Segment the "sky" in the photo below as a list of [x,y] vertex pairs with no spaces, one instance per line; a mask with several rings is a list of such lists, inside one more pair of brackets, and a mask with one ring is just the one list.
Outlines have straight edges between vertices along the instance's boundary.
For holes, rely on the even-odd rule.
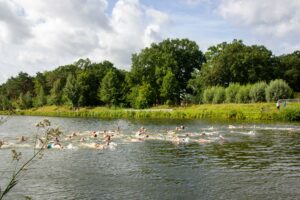
[[100,62],[104,60],[110,60],[117,68],[130,70],[131,60],[131,55],[155,42],[159,42],[168,38],[187,38],[196,42],[204,53],[208,47],[225,41],[230,42],[234,39],[242,39],[246,45],[256,44],[264,45],[276,55],[290,53],[300,49],[300,0],[156,0],[0,0],[0,84],[12,76],[16,76],[21,71],[26,72],[31,75],[48,70],[52,70],[59,66],[73,63],[80,58],[89,58],[94,62]]

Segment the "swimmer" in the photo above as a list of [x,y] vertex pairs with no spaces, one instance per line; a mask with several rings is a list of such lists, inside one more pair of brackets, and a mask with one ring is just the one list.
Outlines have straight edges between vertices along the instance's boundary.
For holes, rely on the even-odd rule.
[[111,136],[108,134],[107,133],[104,137],[105,146],[106,144],[108,146],[109,145],[111,140]]
[[96,143],[85,143],[80,145],[88,148],[100,149],[101,150],[107,148],[107,146],[102,144]]
[[173,137],[171,139],[172,143],[176,144],[180,144],[181,140],[180,139],[177,135],[173,135]]
[[72,137],[78,136],[78,134],[74,132],[72,133]]
[[0,148],[4,145],[4,141],[0,140]]
[[[98,136],[96,132],[97,131],[93,131],[91,134],[92,139],[93,138],[96,138]],[[105,131],[104,130],[104,132],[105,132]]]
[[219,135],[219,143],[222,144],[225,142],[225,138],[221,135]]
[[204,139],[201,139],[197,140],[198,143],[203,144],[210,143],[211,141],[212,140]]
[[142,126],[139,130],[141,134],[142,132],[142,134],[146,133],[147,129],[146,129],[143,127]]
[[51,148],[56,149],[61,149],[64,147],[59,143],[52,143],[51,145],[51,143],[47,145],[47,149],[53,149]]
[[133,138],[129,140],[132,142],[143,142],[144,140],[144,138]]
[[182,139],[183,144],[184,143],[188,143],[190,139],[189,138],[189,134],[186,134],[186,137]]
[[80,142],[84,142],[85,140],[84,136],[83,138],[82,136],[80,139]]
[[237,127],[233,125],[229,125],[228,128],[231,129],[235,129]]
[[185,128],[182,124],[180,127],[176,127],[176,129],[174,130],[179,131],[186,129]]
[[73,137],[70,135],[68,135],[68,136],[63,139],[65,140],[71,140]]
[[59,143],[60,142],[58,138],[59,137],[55,137],[53,141],[55,142],[53,143]]

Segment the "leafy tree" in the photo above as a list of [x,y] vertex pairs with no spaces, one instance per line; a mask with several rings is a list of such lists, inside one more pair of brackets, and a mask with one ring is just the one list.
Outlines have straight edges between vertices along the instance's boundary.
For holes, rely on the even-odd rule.
[[264,80],[268,81],[274,78],[274,68],[276,63],[271,51],[267,50],[264,46],[259,46],[255,45],[251,46],[247,46],[240,40],[233,40],[233,42],[229,44],[225,42],[209,48],[205,55],[207,60],[202,69],[199,77],[205,86],[205,87],[219,85],[227,87],[231,83],[237,82],[241,84],[254,83],[258,81]]
[[239,83],[233,83],[231,84],[227,87],[225,91],[226,93],[226,102],[229,103],[237,103],[237,95],[240,88],[241,87]]
[[203,102],[206,103],[212,103],[214,96],[214,91],[215,87],[211,87],[213,88],[208,88],[203,91]]
[[10,102],[6,95],[0,95],[0,109],[3,110],[10,110],[12,109],[12,105],[11,100]]
[[62,79],[58,79],[54,82],[53,86],[50,91],[50,104],[57,105],[61,105],[62,103],[63,90],[63,86],[61,80]]
[[149,106],[153,105],[154,99],[153,92],[151,87],[149,83],[145,83],[145,82],[140,86],[136,86],[132,88],[131,87],[131,91],[127,98],[127,99],[130,103],[131,107],[141,109],[151,107]]
[[295,91],[300,92],[300,51],[296,51],[290,54],[284,55],[283,55],[279,57],[281,71],[279,72],[278,77],[279,77],[285,80]]
[[121,84],[120,81],[119,77],[115,70],[109,70],[107,74],[104,77],[101,82],[101,88],[100,86],[99,96],[101,100],[102,101],[108,105],[113,106],[111,105],[116,105],[119,103],[120,93],[119,89]]
[[201,103],[202,101],[204,86],[203,82],[201,76],[200,78],[201,74],[200,75],[199,70],[195,70],[192,74],[192,76],[188,83],[188,86],[187,86],[190,90],[191,91],[190,94],[192,97],[194,103]]
[[266,89],[268,85],[264,82],[258,82],[251,86],[251,88],[249,92],[249,96],[250,96],[252,102],[262,102],[266,101]]
[[64,90],[63,89],[64,94],[71,103],[73,108],[77,108],[80,96],[80,89],[78,85],[74,76],[75,75],[69,74]]
[[7,80],[6,85],[5,83],[6,92],[5,92],[7,96],[10,100],[14,100],[18,99],[21,93],[25,94],[29,91],[32,92],[34,87],[33,80],[33,78],[26,73],[22,72],[21,72],[15,77],[11,77],[11,78]]
[[[47,90],[48,91],[50,87],[47,87],[46,80],[46,76],[42,73],[38,72],[35,77],[33,81],[34,83],[34,89],[35,95],[38,95],[40,92],[41,88],[43,88],[45,94],[45,90],[47,94]],[[51,88],[52,86],[54,84],[51,84]]]
[[34,100],[34,105],[35,107],[39,107],[43,106],[47,104],[47,96],[45,95],[44,88],[42,87],[40,87],[40,89],[37,95]]
[[23,93],[20,94],[18,104],[20,109],[24,109],[31,108],[33,104],[32,96],[30,92],[28,91],[24,96]]
[[250,84],[246,84],[248,85],[244,85],[240,86],[239,90],[236,97],[237,98],[237,102],[240,103],[247,103],[251,102],[250,94],[251,86]]
[[[79,85],[81,90],[80,93],[80,99],[79,101],[80,105],[85,106],[92,106],[99,105],[102,103],[99,97],[98,96],[98,90],[102,81],[102,80],[109,70],[114,69],[115,71],[119,71],[117,69],[113,67],[113,64],[108,61],[104,61],[104,62],[96,64],[97,63],[89,64],[85,63],[84,68],[83,66],[84,69],[78,73],[77,78],[78,85]],[[118,72],[120,75],[121,73]],[[121,78],[123,77],[118,77]],[[120,82],[122,81],[121,79]]]
[[150,48],[146,48],[142,50],[139,54],[133,54],[132,59],[132,67],[130,77],[131,78],[130,83],[132,88],[136,85],[140,85],[144,82],[148,83],[153,90],[153,94],[155,98],[155,103],[159,104],[163,102],[160,87],[162,85],[164,77],[165,77],[168,71],[171,71],[177,79],[179,88],[177,96],[182,96],[188,91],[187,85],[188,81],[191,77],[191,73],[196,69],[200,69],[202,64],[204,60],[204,57],[197,44],[187,39],[176,39],[172,40],[168,39],[157,44],[153,43]]
[[176,79],[175,75],[170,71],[169,70],[165,76],[164,76],[161,88],[160,89],[161,96],[163,99],[164,103],[172,105],[174,104],[178,104],[180,100],[179,88],[179,84]]
[[139,87],[137,99],[136,97],[136,108],[137,108],[141,109],[146,108],[151,106],[153,102],[153,94],[152,89],[150,85],[151,84],[144,83],[143,85]]
[[226,102],[225,101],[225,88],[220,86],[216,86],[218,87],[214,87],[212,90],[214,94],[213,96],[212,103],[218,104]]
[[268,102],[272,102],[276,101],[280,99],[284,99],[289,98],[292,96],[293,92],[292,90],[285,81],[280,79],[276,79],[276,80],[271,81],[269,85],[266,89],[266,98]]

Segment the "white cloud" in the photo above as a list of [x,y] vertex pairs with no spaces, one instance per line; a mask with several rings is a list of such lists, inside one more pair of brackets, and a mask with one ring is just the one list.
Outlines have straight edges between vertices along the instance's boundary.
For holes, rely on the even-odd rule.
[[95,61],[100,61],[104,59],[110,60],[118,66],[123,67],[129,67],[130,63],[131,54],[138,51],[151,43],[162,39],[162,26],[168,23],[169,19],[168,15],[153,8],[145,6],[138,0],[119,0],[113,5],[111,13],[108,9],[109,0],[5,0],[0,0],[0,70],[3,71],[0,82],[4,82],[10,75],[15,75],[21,70],[33,74],[39,71],[49,70],[60,65],[71,63],[80,58],[84,58],[88,57]]
[[11,2],[7,2],[3,0],[0,0],[0,24],[1,32],[0,39],[2,39],[2,41],[8,42],[19,43],[28,38],[31,37],[31,33],[30,29],[29,24],[21,15],[22,15],[22,9],[16,5]]
[[294,39],[289,36],[295,36],[300,34],[300,0],[263,0],[265,1],[257,0],[221,0],[221,3],[218,8],[218,12],[224,19],[229,20],[235,24],[242,27],[249,28],[249,30],[261,35],[269,37],[275,37],[289,39]]

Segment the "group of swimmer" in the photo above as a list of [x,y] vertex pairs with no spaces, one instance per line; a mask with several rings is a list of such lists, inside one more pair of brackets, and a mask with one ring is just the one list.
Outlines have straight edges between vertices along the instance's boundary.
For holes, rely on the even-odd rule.
[[[36,144],[35,148],[58,149],[70,149],[75,148],[72,143],[74,141],[79,142],[78,146],[85,148],[90,148],[103,150],[117,145],[116,143],[111,143],[113,138],[119,138],[121,134],[120,126],[116,130],[102,131],[92,131],[83,133],[75,132],[65,136],[64,138],[56,137],[51,138],[51,140],[47,140],[44,138],[38,138]],[[142,127],[133,135],[128,135],[124,136],[130,137],[128,141],[133,142],[142,142],[149,139],[156,140],[154,139],[171,141],[174,144],[185,144],[191,141],[201,144],[205,144],[210,143],[216,141],[211,139],[207,139],[207,133],[203,132],[199,133],[179,133],[184,131],[185,127],[182,125],[172,130],[167,131],[167,134],[163,134],[163,136],[149,133],[146,128]],[[29,138],[21,135],[18,139],[19,143],[25,143]],[[225,140],[223,136],[219,134],[218,139],[222,144]],[[0,140],[0,148],[8,144],[2,140]],[[200,136],[199,139],[190,138],[194,136]],[[63,144],[68,143],[68,146]]]
[[[103,139],[98,139],[99,137],[100,132],[92,131],[89,136],[90,137],[85,137],[82,134],[74,132],[62,139],[65,141],[71,142],[73,140],[78,140],[79,138],[80,146],[82,146],[88,148],[101,149],[105,149],[109,147],[113,134],[112,133],[108,133],[104,130]],[[72,149],[73,147],[72,143],[69,143],[66,147],[62,145],[62,144],[59,137],[54,137],[54,138],[47,143],[47,145],[45,139],[39,138],[38,139],[38,144],[35,146],[38,148],[57,149],[62,149],[66,148],[68,149]],[[90,140],[90,138],[94,142],[90,143],[85,142]],[[103,141],[102,145],[101,141]]]

